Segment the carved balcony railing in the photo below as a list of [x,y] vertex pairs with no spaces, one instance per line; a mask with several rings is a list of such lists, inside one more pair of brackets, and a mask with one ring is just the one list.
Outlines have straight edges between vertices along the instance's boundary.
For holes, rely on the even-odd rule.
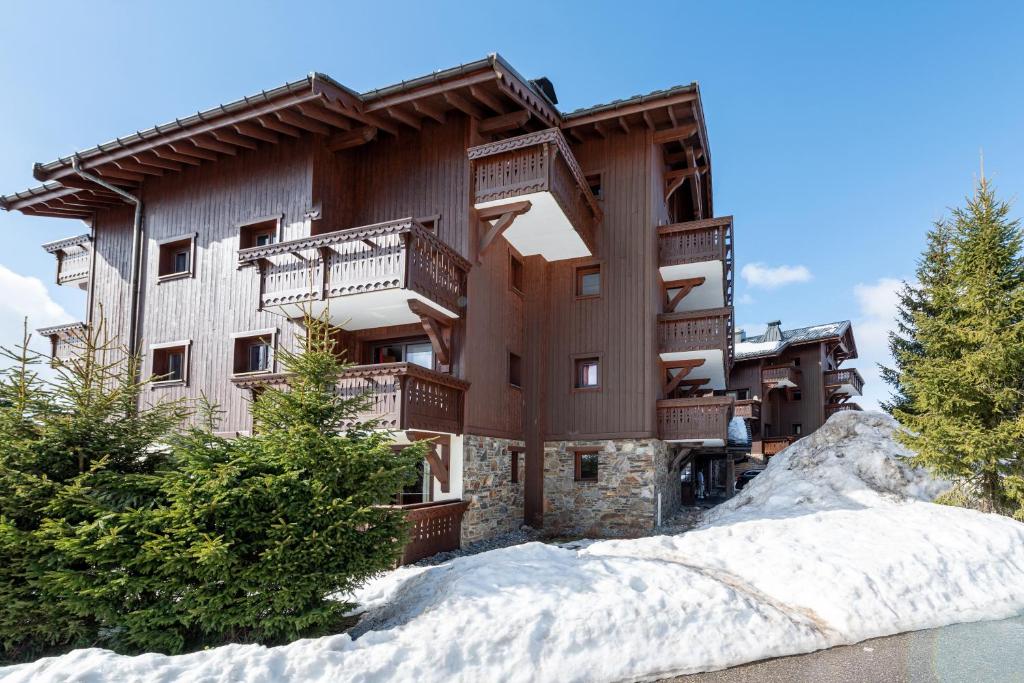
[[[463,433],[464,399],[469,383],[450,375],[409,363],[387,363],[381,364],[350,366],[340,376],[337,385],[338,394],[348,397],[367,396],[368,408],[357,416],[359,421],[375,420],[381,429],[396,430],[419,430],[458,434]],[[240,388],[252,388],[270,384],[283,384],[287,377],[280,373],[261,375],[244,375],[231,380]]]
[[800,368],[792,365],[776,365],[763,367],[761,371],[761,381],[765,391],[780,388],[794,388],[799,387],[801,372]]
[[656,406],[658,434],[660,439],[672,441],[717,441],[716,446],[724,446],[728,438],[728,425],[733,413],[734,400],[730,397],[705,397],[658,400]]
[[400,565],[406,565],[436,554],[459,549],[461,544],[461,525],[464,514],[469,505],[468,501],[455,500],[419,503],[397,506],[406,512],[407,518],[411,525],[409,542],[404,547]]
[[843,403],[831,403],[825,405],[825,413],[826,419],[834,414],[845,411],[862,411],[862,408],[858,404],[850,402],[845,402]]
[[44,244],[43,248],[48,252],[54,254],[56,261],[56,283],[60,285],[74,285],[86,289],[91,268],[92,254],[92,242],[89,233],[76,236]]
[[829,393],[847,396],[858,396],[862,395],[864,381],[857,368],[848,368],[828,371],[824,372],[824,380],[825,386]]
[[758,399],[744,399],[735,401],[734,416],[750,420],[759,420],[761,416],[761,410],[762,402]]
[[777,437],[766,437],[761,440],[761,453],[765,456],[772,456],[777,454],[796,441],[798,437],[794,436],[781,436]]
[[720,350],[723,355],[723,362],[726,368],[731,367],[734,352],[733,313],[732,308],[720,308],[678,313],[662,314],[658,316],[658,351],[663,354],[712,350]]
[[457,316],[464,305],[466,292],[466,276],[471,266],[469,262],[412,217],[393,221],[321,234],[294,240],[239,250],[238,257],[240,265],[256,264],[260,271],[260,307],[282,306],[394,289],[406,289],[419,294]]
[[723,217],[662,226],[658,227],[659,270],[664,282],[684,280],[696,276],[705,279],[709,277],[706,268],[694,265],[712,261],[721,262],[721,283],[722,291],[721,306],[732,306],[734,287],[733,251],[733,228],[732,217]]
[[51,361],[55,363],[65,362],[78,356],[85,348],[87,328],[86,324],[81,321],[62,325],[38,329],[38,334],[49,339],[51,347]]
[[[576,232],[591,254],[595,253],[595,231],[603,215],[600,205],[593,195],[582,171],[561,131],[557,127],[469,148],[467,154],[472,166],[474,182],[474,205],[494,205],[503,201],[549,193],[568,222]],[[550,220],[534,210],[537,215],[532,217],[529,211],[516,221],[537,220]]]

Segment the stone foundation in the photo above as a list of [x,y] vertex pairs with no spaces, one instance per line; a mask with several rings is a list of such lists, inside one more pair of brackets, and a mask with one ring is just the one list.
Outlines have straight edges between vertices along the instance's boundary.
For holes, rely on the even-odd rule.
[[511,468],[512,446],[523,447],[523,441],[468,435],[464,435],[462,468],[463,498],[470,503],[462,519],[461,539],[463,544],[483,540],[518,529],[523,524],[524,507],[525,453],[520,453],[518,457],[518,483],[512,483],[512,472]]
[[[679,468],[670,471],[673,455],[667,443],[656,439],[616,440],[546,442],[544,453],[544,526],[546,532],[600,536],[635,536],[649,532],[656,524],[658,512],[658,498],[661,494],[661,519],[666,519],[680,508]],[[575,453],[573,449],[579,447],[600,447],[597,481],[575,481]]]

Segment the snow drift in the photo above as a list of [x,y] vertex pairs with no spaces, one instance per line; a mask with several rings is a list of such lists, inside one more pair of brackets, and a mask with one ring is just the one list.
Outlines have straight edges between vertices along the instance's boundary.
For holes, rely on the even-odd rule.
[[733,500],[714,510],[702,526],[683,535],[597,542],[573,549],[533,543],[454,560],[438,566],[403,568],[378,579],[357,596],[366,611],[356,633],[300,641],[278,648],[232,645],[187,655],[125,657],[91,648],[0,671],[2,681],[368,681],[409,680],[598,681],[643,680],[730,666],[761,658],[794,654],[897,632],[975,620],[1005,618],[1024,611],[1024,526],[1011,519],[927,503],[943,486],[907,466],[893,435],[895,423],[884,415],[846,412],[835,415],[822,429],[785,450]]

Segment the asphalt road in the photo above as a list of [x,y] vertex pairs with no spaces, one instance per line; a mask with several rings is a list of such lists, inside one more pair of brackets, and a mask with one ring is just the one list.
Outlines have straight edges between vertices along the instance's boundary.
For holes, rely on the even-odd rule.
[[937,629],[900,634],[808,654],[757,662],[721,671],[698,674],[668,679],[675,683],[771,683],[775,682],[882,683],[1007,683],[1024,682],[1024,615],[1008,620],[955,625]]

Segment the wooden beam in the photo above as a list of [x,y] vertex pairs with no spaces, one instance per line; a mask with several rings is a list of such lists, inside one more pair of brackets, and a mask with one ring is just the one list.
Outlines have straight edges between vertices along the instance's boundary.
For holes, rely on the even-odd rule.
[[399,134],[398,128],[383,120],[381,117],[361,112],[354,109],[348,108],[329,99],[323,100],[323,106],[369,126],[375,127],[388,133],[397,138]]
[[[204,160],[215,160],[218,158],[216,153],[203,148],[199,146],[193,141],[183,141],[176,143],[172,143],[168,145],[172,151],[184,156],[189,156]],[[229,154],[235,154],[232,150]]]
[[677,128],[679,126],[678,122],[677,117],[674,111],[674,107],[670,106],[666,108],[666,109],[673,128]]
[[[153,149],[151,153],[156,157],[163,159],[191,165],[196,166],[201,165],[201,160],[195,157],[173,151],[168,148],[162,148],[158,147]],[[138,155],[134,158],[138,159],[142,155]]]
[[449,344],[445,332],[435,318],[426,316],[421,316],[421,323],[431,342],[437,362],[443,365],[449,365],[451,361]]
[[413,109],[422,115],[430,118],[440,124],[446,124],[446,117],[445,112],[440,109],[421,100],[413,100],[412,105]]
[[110,178],[140,183],[145,179],[145,175],[125,171],[117,168],[113,168],[109,166],[90,169],[99,175]]
[[621,128],[622,132],[627,134],[631,131],[624,117],[621,116],[616,119],[620,128]]
[[[180,172],[183,168],[181,164],[173,161],[162,158],[152,152],[147,152],[132,156],[131,158],[138,163],[167,170],[177,171]],[[198,164],[199,162],[191,159],[185,163]]]
[[604,122],[595,122],[593,126],[594,131],[603,139],[607,139],[608,135],[608,132],[604,126]]
[[307,103],[298,105],[299,110],[308,118],[317,120],[334,127],[344,130],[350,130],[352,126],[351,120],[332,111],[330,111],[321,106],[311,103]]
[[425,457],[430,466],[431,476],[437,479],[443,492],[447,493],[450,489],[450,471],[449,473],[450,446],[446,444],[436,444],[428,448]]
[[693,146],[686,146],[686,151],[689,156],[689,164],[691,168],[697,169],[698,171],[694,176],[690,184],[692,204],[696,211],[699,219],[704,219],[703,202],[701,188],[701,178],[696,162],[696,158]]
[[499,206],[493,206],[476,210],[477,219],[487,221],[493,220],[509,212],[514,212],[518,214],[526,213],[532,206],[531,201],[525,200],[510,203]]
[[359,146],[370,142],[377,136],[377,128],[368,126],[359,128],[343,133],[337,134],[328,139],[326,145],[329,151],[333,152],[337,152]]
[[417,299],[410,299],[406,301],[410,310],[416,315],[422,317],[432,317],[443,325],[449,325],[453,320],[441,312]]
[[471,85],[468,90],[472,96],[497,114],[504,114],[507,108],[496,98],[479,86]]
[[269,115],[257,118],[257,122],[265,128],[271,131],[283,134],[295,138],[301,137],[302,129],[290,125],[279,120],[276,115],[279,112],[275,112],[275,115]]
[[421,129],[421,123],[420,119],[396,107],[392,107],[385,110],[386,113],[392,118],[418,131]]
[[482,134],[490,134],[512,130],[523,127],[530,120],[531,116],[530,112],[526,110],[521,110],[481,120],[478,127],[478,131]]
[[655,132],[654,136],[654,143],[658,144],[662,144],[674,141],[683,140],[693,136],[697,131],[697,126],[693,123]]
[[325,135],[332,132],[329,126],[321,122],[307,118],[307,117],[290,110],[281,110],[275,113],[276,118],[282,122],[303,130],[317,134]]
[[[684,298],[695,288],[701,285],[706,281],[706,277],[696,277],[665,282],[663,286],[665,292],[666,304],[665,312],[675,312],[676,307],[680,301]],[[667,291],[671,289],[677,289],[676,294],[670,298]]]
[[133,172],[145,175],[160,176],[164,176],[164,170],[160,168],[138,163],[129,159],[120,159],[112,163],[123,171]]
[[[479,211],[477,215],[478,219],[487,229],[480,241],[477,256],[477,262],[481,263],[485,254],[501,234],[509,228],[517,217],[529,211],[532,206],[528,200],[498,207],[492,207]],[[495,211],[501,210],[500,214],[495,217],[491,209]],[[488,223],[493,217],[494,223]]]
[[477,119],[483,119],[486,115],[480,107],[458,94],[453,92],[445,92],[443,95],[444,99],[452,106],[470,116]]
[[[666,384],[663,388],[663,395],[667,398],[679,385],[683,383],[692,370],[703,365],[706,361],[703,359],[690,359],[692,360],[676,361],[667,363],[663,363],[664,368],[668,375],[668,380]],[[680,371],[674,375],[670,374],[673,369]]]
[[656,129],[656,128],[650,115],[649,111],[642,111],[642,118],[647,128],[652,131]]
[[[216,152],[232,155],[237,155],[237,149],[233,145],[205,136],[195,136],[191,141],[195,146]],[[252,144],[247,141],[247,145]]]
[[216,130],[211,134],[221,143],[233,145],[246,149],[253,150],[257,149],[258,145],[254,141],[231,130]]
[[279,140],[278,135],[259,126],[250,122],[238,122],[232,127],[239,133],[243,135],[263,141],[277,144]]

